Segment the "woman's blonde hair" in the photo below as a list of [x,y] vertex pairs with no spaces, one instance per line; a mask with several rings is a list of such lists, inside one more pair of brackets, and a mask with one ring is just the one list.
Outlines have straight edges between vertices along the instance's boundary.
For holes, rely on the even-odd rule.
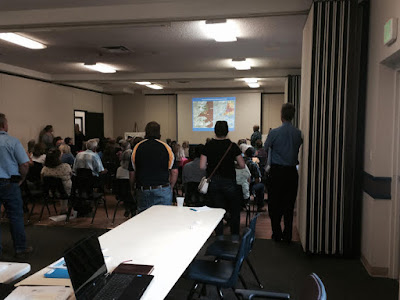
[[66,154],[71,153],[71,149],[69,145],[65,144],[61,144],[59,147],[59,151],[60,149],[61,153],[65,153]]

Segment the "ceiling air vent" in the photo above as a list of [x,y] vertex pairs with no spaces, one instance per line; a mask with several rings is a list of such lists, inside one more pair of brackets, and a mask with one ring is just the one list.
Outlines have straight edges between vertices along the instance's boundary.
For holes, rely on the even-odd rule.
[[107,47],[102,47],[101,50],[106,53],[115,54],[126,54],[133,53],[133,51],[124,46],[105,46]]

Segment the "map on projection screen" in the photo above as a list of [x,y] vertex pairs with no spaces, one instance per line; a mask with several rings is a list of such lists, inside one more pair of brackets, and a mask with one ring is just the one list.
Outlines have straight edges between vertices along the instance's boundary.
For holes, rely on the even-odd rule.
[[193,131],[214,131],[214,127],[217,120],[224,120],[228,122],[229,131],[233,131],[235,127],[235,111],[236,97],[212,97],[210,98],[192,98],[192,121]]

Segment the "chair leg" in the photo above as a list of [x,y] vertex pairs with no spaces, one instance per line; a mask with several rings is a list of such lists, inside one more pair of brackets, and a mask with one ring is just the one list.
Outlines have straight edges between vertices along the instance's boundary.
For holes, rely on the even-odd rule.
[[198,285],[197,281],[196,283],[195,281],[194,284],[193,284],[191,289],[187,298],[187,300],[191,300],[193,296]]
[[254,268],[251,263],[249,258],[246,258],[246,261],[252,272],[254,276],[255,277],[258,284],[261,289],[263,289],[263,286],[260,281],[256,273]]
[[53,201],[53,205],[56,215],[58,214],[56,207],[56,203],[54,202]]
[[244,289],[248,289],[246,282],[245,282],[243,277],[240,273],[239,276],[239,278],[242,284]]
[[29,224],[30,220],[30,219],[33,213],[34,208],[35,206],[35,202],[33,202],[30,213],[29,212],[28,221]]
[[49,216],[51,215],[50,211],[47,200],[46,202],[46,206]]
[[241,300],[241,299],[235,292],[235,288],[231,288],[231,289],[236,297],[237,300]]
[[112,221],[112,226],[114,223],[115,219],[117,210],[119,205],[121,201],[119,200],[118,200],[115,208]]
[[221,288],[219,287],[217,287],[218,294],[220,299],[223,300],[224,298],[224,296]]
[[72,210],[72,205],[69,204],[68,206],[68,210],[66,219],[65,223],[68,223],[69,221]]
[[106,214],[107,220],[109,218],[108,213],[106,202],[106,201],[105,197],[102,197],[102,199],[104,206]]
[[43,204],[41,210],[40,217],[39,218],[39,222],[40,222],[44,211],[45,205],[46,204]]
[[93,224],[95,216],[97,211],[98,205],[98,200],[96,200],[95,203],[95,211],[94,211],[92,219],[91,224]]

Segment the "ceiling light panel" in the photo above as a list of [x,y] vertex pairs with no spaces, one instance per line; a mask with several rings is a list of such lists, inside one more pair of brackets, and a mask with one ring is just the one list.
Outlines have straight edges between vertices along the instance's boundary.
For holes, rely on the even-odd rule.
[[234,22],[225,20],[218,20],[214,21],[210,20],[205,22],[205,26],[206,32],[208,36],[214,39],[218,42],[230,42],[237,41],[237,31]]
[[116,71],[114,68],[108,65],[101,63],[98,63],[94,64],[83,64],[86,68],[97,71],[103,73],[115,73]]
[[135,82],[136,84],[143,85],[151,85],[151,82],[145,81],[141,81],[139,82]]
[[247,70],[251,69],[251,65],[249,61],[245,59],[232,59],[232,65],[238,70]]
[[155,84],[151,84],[149,85],[145,85],[148,87],[154,89],[159,90],[163,89],[163,87],[159,85]]
[[243,80],[247,83],[257,83],[258,82],[258,78],[244,78]]
[[248,86],[251,88],[259,88],[260,86],[260,84],[258,83],[248,83]]
[[0,33],[0,39],[22,46],[27,48],[36,50],[39,49],[43,49],[47,47],[47,46],[43,44],[15,33]]

